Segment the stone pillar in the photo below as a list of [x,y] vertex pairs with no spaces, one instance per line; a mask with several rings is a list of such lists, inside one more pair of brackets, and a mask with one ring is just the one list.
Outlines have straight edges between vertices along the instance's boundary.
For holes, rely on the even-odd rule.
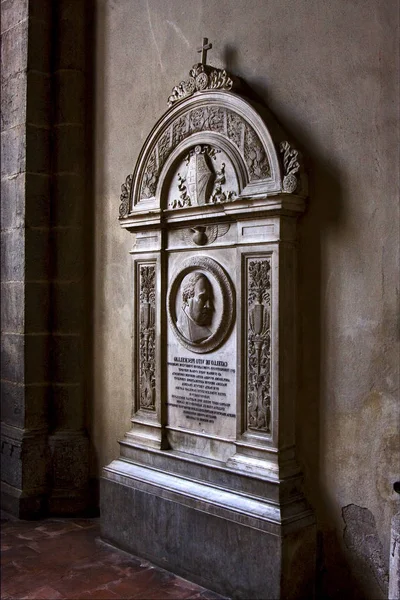
[[1,151],[2,160],[1,181],[1,265],[2,309],[1,331],[2,473],[2,507],[17,516],[28,516],[43,510],[48,487],[47,475],[48,463],[47,440],[48,363],[49,325],[48,313],[49,301],[48,266],[50,171],[50,114],[49,110],[50,88],[50,23],[51,1],[31,3],[7,0],[1,3],[2,92]]
[[75,513],[84,509],[87,501],[88,459],[88,441],[85,429],[85,415],[83,385],[83,360],[84,278],[83,225],[85,156],[84,149],[84,103],[84,77],[85,3],[68,0],[63,0],[53,4],[53,56],[52,73],[53,105],[53,141],[52,156],[53,183],[50,221],[52,247],[51,280],[51,392],[51,404],[49,445],[51,454],[51,492],[49,500],[50,513]]
[[1,3],[2,19],[2,169],[1,173],[2,199],[1,243],[2,319],[1,389],[2,415],[2,508],[20,517],[31,517],[44,512],[55,514],[80,512],[87,506],[88,441],[85,429],[85,411],[83,385],[84,253],[83,246],[84,168],[84,133],[85,103],[84,70],[85,14],[88,4],[75,0],[25,2],[21,0],[5,0]]

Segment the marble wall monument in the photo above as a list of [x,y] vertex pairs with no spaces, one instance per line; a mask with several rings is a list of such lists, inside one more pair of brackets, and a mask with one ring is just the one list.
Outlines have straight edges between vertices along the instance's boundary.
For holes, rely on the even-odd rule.
[[123,182],[119,211],[120,225],[131,234],[133,345],[132,427],[120,443],[121,455],[103,470],[101,497],[102,536],[110,542],[221,593],[238,598],[296,598],[312,596],[315,558],[315,520],[302,492],[302,478],[295,451],[296,354],[296,220],[305,210],[307,183],[299,154],[265,107],[254,102],[240,80],[207,64],[208,39],[203,40],[200,63],[194,65],[185,79],[175,87],[167,100],[169,107],[148,136],[133,171]]

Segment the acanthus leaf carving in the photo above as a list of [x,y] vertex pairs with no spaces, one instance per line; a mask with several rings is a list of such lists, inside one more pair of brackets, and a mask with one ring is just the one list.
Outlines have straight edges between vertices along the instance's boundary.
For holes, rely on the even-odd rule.
[[229,75],[227,74],[226,70],[218,70],[214,69],[210,74],[209,81],[209,89],[220,89],[231,90],[233,86],[233,81]]
[[157,167],[157,163],[155,150],[153,150],[146,165],[146,168],[143,176],[141,188],[141,198],[150,198],[155,195],[158,179],[159,174],[159,170]]
[[168,106],[171,106],[178,101],[190,96],[197,92],[205,91],[211,89],[218,89],[231,90],[234,84],[233,80],[226,71],[210,67],[201,63],[196,63],[190,71],[188,79],[182,81],[172,89],[172,93],[168,99]]
[[247,343],[248,347],[247,368],[247,421],[249,429],[271,434],[271,341],[270,318],[271,301],[270,294],[271,283],[270,276],[270,260],[252,260],[248,262],[248,326]]
[[258,180],[270,176],[270,169],[268,160],[264,149],[256,133],[246,124],[244,144],[244,154],[249,173],[250,180]]
[[174,209],[177,208],[181,208],[188,207],[192,205],[190,197],[187,192],[187,186],[185,185],[186,177],[182,177],[179,172],[177,176],[178,178],[178,189],[180,193],[180,199],[174,199],[171,204],[170,208]]
[[129,202],[133,176],[130,173],[126,178],[125,182],[121,186],[121,193],[120,200],[121,202],[119,208],[119,218],[124,218],[128,215],[129,211]]
[[140,302],[139,321],[139,407],[143,409],[155,411],[155,266],[141,265],[139,273],[139,282],[140,286],[139,299]]
[[280,153],[283,155],[282,160],[284,173],[282,185],[283,187],[283,191],[287,193],[293,193],[297,190],[299,183],[299,171],[300,167],[299,156],[299,152],[291,147],[288,141],[282,141],[279,146]]

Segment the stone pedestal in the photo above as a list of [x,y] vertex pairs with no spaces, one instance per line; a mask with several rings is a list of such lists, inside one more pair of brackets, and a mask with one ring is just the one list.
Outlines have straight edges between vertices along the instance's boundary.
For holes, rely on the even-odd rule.
[[298,154],[265,110],[235,92],[235,81],[222,71],[195,64],[185,85],[175,88],[169,99],[170,109],[158,122],[144,145],[134,173],[123,183],[120,209],[121,225],[133,234],[132,262],[133,284],[133,426],[121,443],[121,456],[104,469],[101,493],[102,534],[109,542],[142,556],[214,590],[238,598],[309,598],[313,592],[315,553],[314,517],[302,494],[302,476],[296,460],[295,443],[296,353],[296,218],[305,210],[306,182]]

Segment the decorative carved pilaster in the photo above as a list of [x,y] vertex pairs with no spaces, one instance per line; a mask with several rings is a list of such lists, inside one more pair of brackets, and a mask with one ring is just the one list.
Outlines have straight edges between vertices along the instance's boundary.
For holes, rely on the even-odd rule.
[[248,261],[248,271],[247,275],[248,285],[247,297],[248,315],[247,348],[247,425],[248,429],[271,434],[271,341],[270,318],[271,301],[270,260],[264,259]]
[[139,282],[140,288],[139,299],[140,303],[139,338],[139,405],[140,409],[155,411],[155,266],[149,266],[141,265],[139,272]]

